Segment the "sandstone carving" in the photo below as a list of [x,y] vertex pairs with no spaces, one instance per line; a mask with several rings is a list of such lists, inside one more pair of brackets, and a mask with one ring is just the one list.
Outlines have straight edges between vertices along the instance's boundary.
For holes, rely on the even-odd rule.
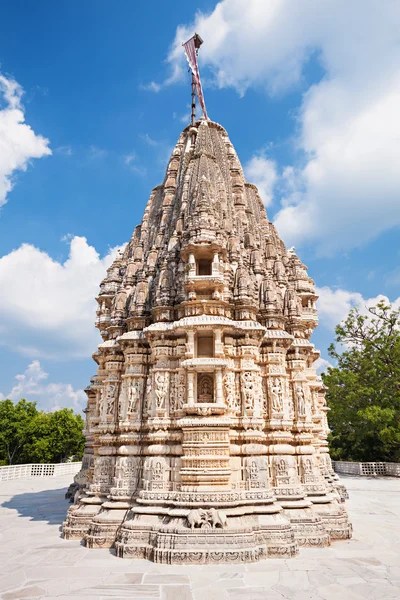
[[319,354],[309,339],[317,323],[315,286],[293,248],[287,250],[267,216],[256,187],[246,181],[239,160],[223,126],[202,119],[183,130],[169,161],[164,182],[152,191],[142,219],[123,252],[118,255],[100,286],[96,324],[104,340],[93,356],[98,368],[86,391],[88,399],[85,434],[87,439],[82,476],[76,478],[69,495],[76,498],[62,526],[65,538],[82,538],[89,548],[114,547],[118,557],[146,558],[160,563],[190,563],[255,561],[270,557],[290,557],[297,553],[299,546],[328,546],[331,540],[350,538],[351,528],[343,502],[346,492],[333,471],[327,447],[328,424],[325,388],[313,365]]

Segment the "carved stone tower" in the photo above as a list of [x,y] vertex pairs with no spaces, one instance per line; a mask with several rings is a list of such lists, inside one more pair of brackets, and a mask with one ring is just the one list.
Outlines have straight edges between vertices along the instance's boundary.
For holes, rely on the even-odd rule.
[[254,561],[270,556],[292,556],[299,546],[328,546],[331,539],[351,537],[351,527],[341,499],[345,492],[333,472],[328,452],[325,390],[312,365],[319,355],[309,340],[317,321],[315,286],[293,249],[288,251],[268,218],[256,187],[246,181],[236,153],[225,130],[215,122],[202,120],[182,132],[168,165],[164,183],[153,190],[143,216],[123,254],[114,261],[99,289],[97,324],[104,341],[93,356],[99,367],[87,390],[88,400],[86,433],[88,442],[84,463],[85,485],[79,490],[62,529],[66,538],[83,537],[88,547],[115,547],[119,557],[145,557],[158,562],[185,563]]

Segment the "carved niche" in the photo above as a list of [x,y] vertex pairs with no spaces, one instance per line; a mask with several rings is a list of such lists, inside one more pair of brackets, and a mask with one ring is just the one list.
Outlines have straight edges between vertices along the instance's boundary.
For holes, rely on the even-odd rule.
[[253,456],[244,458],[244,479],[246,483],[246,488],[250,489],[269,488],[269,468],[267,458],[260,456]]
[[199,373],[197,379],[197,402],[204,403],[210,403],[214,402],[214,378],[213,374],[209,373]]
[[144,467],[144,489],[152,491],[156,490],[161,491],[170,490],[170,468],[166,458],[164,457],[152,457],[147,459],[146,459]]
[[91,487],[93,491],[97,492],[104,493],[108,492],[110,487],[112,484],[114,476],[114,469],[115,461],[114,457],[106,456],[99,456],[95,458],[94,471],[93,483]]

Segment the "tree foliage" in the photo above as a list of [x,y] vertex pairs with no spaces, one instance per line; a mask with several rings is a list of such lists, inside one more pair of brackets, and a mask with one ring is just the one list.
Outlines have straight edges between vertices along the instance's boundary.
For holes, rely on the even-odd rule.
[[84,422],[82,416],[74,414],[72,409],[64,408],[54,412],[37,411],[36,402],[29,402],[22,398],[16,405],[10,399],[0,401],[0,465],[32,463],[55,463],[62,462],[75,454],[79,459],[83,454],[85,440],[83,433]]
[[400,461],[400,310],[393,310],[391,306],[381,302],[369,308],[367,314],[361,314],[358,308],[353,308],[345,321],[336,327],[336,343],[342,346],[338,349],[333,343],[329,349],[329,355],[337,361],[337,367],[330,367],[323,377],[323,381],[328,388],[327,401],[331,410],[328,416],[331,430],[330,443],[332,457],[339,460],[374,461]]

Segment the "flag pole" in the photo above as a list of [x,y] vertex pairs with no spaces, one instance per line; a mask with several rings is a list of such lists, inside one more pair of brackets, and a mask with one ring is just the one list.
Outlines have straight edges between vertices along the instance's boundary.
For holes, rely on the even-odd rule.
[[195,91],[196,85],[194,75],[192,72],[191,77],[191,124],[193,127],[195,123],[196,113],[196,106]]
[[[194,127],[196,119],[196,91],[199,98],[199,102],[206,117],[204,101],[201,89],[200,77],[198,71],[197,61],[198,51],[203,42],[202,38],[196,33],[191,39],[182,44],[185,49],[185,53],[189,63],[191,74],[191,126]],[[193,133],[192,137],[192,141],[194,144],[195,137]]]

